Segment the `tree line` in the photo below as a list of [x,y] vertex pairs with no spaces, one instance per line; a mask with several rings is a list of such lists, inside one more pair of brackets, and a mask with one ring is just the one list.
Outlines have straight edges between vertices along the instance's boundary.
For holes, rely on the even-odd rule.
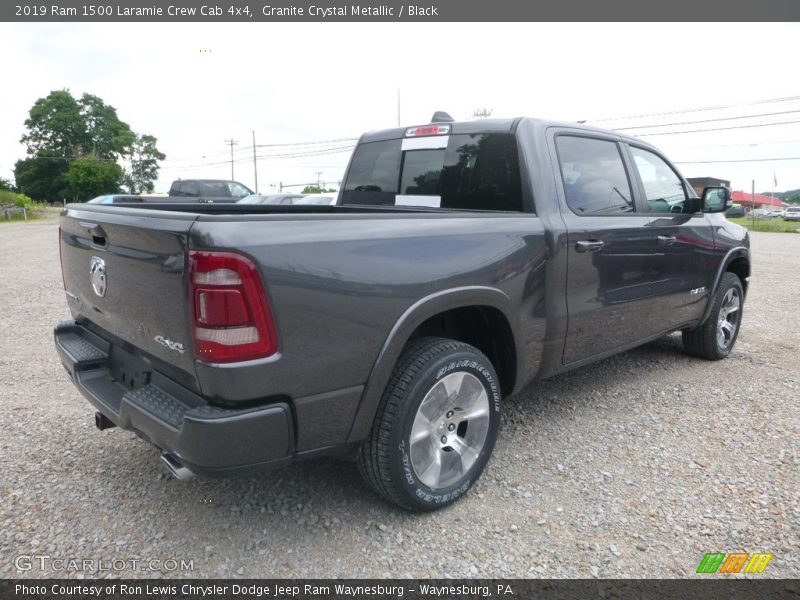
[[17,191],[36,200],[49,201],[84,201],[100,195],[119,192],[125,188],[130,193],[152,193],[158,176],[159,162],[167,157],[157,149],[157,138],[151,135],[135,133],[128,124],[118,117],[116,109],[97,96],[85,93],[79,98],[74,97],[69,90],[56,90],[35,102],[25,122],[26,132],[20,140],[27,148],[27,157],[16,162],[14,170]]

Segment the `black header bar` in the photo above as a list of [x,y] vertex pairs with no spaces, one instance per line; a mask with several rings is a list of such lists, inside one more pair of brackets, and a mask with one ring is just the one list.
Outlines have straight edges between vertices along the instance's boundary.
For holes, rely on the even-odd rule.
[[[4,0],[0,5],[0,21],[27,22],[340,22],[615,22],[763,22],[800,20],[800,3],[796,0],[767,0],[734,2],[730,0],[671,0],[667,2],[649,2],[641,0],[353,0],[348,2],[331,0],[75,0]],[[712,25],[707,38],[684,41],[690,44],[725,44],[725,39],[715,34]]]

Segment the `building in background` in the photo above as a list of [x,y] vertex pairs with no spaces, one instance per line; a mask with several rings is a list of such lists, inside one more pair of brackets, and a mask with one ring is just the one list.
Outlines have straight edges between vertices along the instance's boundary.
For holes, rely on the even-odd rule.
[[704,187],[717,187],[722,186],[731,189],[730,181],[709,177],[700,177],[696,178],[687,178],[687,180],[697,195],[701,197]]
[[752,194],[748,192],[738,191],[733,191],[731,195],[732,201],[748,209],[759,208],[767,208],[782,209],[789,204],[781,201],[779,198],[762,194]]
[[[787,204],[783,202],[778,198],[773,196],[761,194],[752,195],[751,193],[742,191],[731,191],[731,198],[733,202],[748,210],[755,208],[772,209],[783,209]],[[709,177],[699,177],[695,178],[687,178],[687,180],[699,197],[705,187],[723,186],[730,189],[730,181]]]

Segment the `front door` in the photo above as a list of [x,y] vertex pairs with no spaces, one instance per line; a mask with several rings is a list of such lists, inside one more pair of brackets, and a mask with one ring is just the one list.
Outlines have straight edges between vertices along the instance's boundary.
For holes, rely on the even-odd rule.
[[643,210],[648,219],[646,226],[650,233],[650,253],[654,271],[658,273],[654,291],[653,302],[650,310],[654,323],[674,327],[701,318],[710,293],[714,259],[714,241],[710,225],[705,215],[697,210],[700,202],[693,202],[688,198],[685,184],[665,159],[649,149],[628,145],[631,161],[637,175]]

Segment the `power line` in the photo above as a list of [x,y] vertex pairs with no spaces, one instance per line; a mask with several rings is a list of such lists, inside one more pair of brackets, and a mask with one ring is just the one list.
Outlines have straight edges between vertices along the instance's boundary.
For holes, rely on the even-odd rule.
[[673,135],[690,133],[711,132],[738,129],[764,127],[789,124],[800,123],[800,120],[792,120],[790,121],[785,121],[769,123],[759,124],[741,125],[724,127],[703,129],[668,132],[661,132],[642,134],[638,134],[642,137],[646,137],[666,135]]
[[[255,158],[262,160],[299,158],[321,156],[350,152],[356,145],[352,145],[334,148],[308,150],[300,152],[295,152],[276,154],[269,154],[259,155]],[[202,167],[217,166],[231,163],[227,160],[225,161],[220,161],[182,165],[165,165],[164,167],[174,170],[177,169],[190,169]],[[245,163],[254,159],[250,156],[233,159],[233,163]]]
[[261,144],[257,146],[258,148],[273,147],[296,146],[302,146],[317,145],[356,141],[360,138],[354,137],[352,138],[340,138],[336,139],[306,142],[285,143],[267,144]]
[[738,163],[761,162],[784,161],[800,160],[800,157],[778,157],[774,158],[767,158],[731,160],[712,160],[690,161],[675,161],[675,164],[696,164],[729,163]]
[[788,111],[783,111],[730,117],[724,117],[692,121],[687,121],[671,123],[622,127],[615,128],[616,131],[624,131],[636,129],[675,126],[706,123],[723,121],[727,121],[754,118],[769,116],[800,113],[800,110],[792,110]]
[[598,122],[624,120],[632,119],[684,114],[694,112],[701,112],[734,108],[745,106],[751,106],[800,100],[800,96],[789,96],[791,97],[773,98],[753,101],[726,105],[716,105],[701,107],[651,113],[646,113],[637,115],[617,117],[610,117],[595,119],[586,119],[587,122]]
[[298,152],[278,154],[271,154],[261,155],[257,158],[264,159],[294,158],[319,156],[342,153],[348,152],[355,148],[355,144],[350,146],[346,146],[321,150],[302,152]]

